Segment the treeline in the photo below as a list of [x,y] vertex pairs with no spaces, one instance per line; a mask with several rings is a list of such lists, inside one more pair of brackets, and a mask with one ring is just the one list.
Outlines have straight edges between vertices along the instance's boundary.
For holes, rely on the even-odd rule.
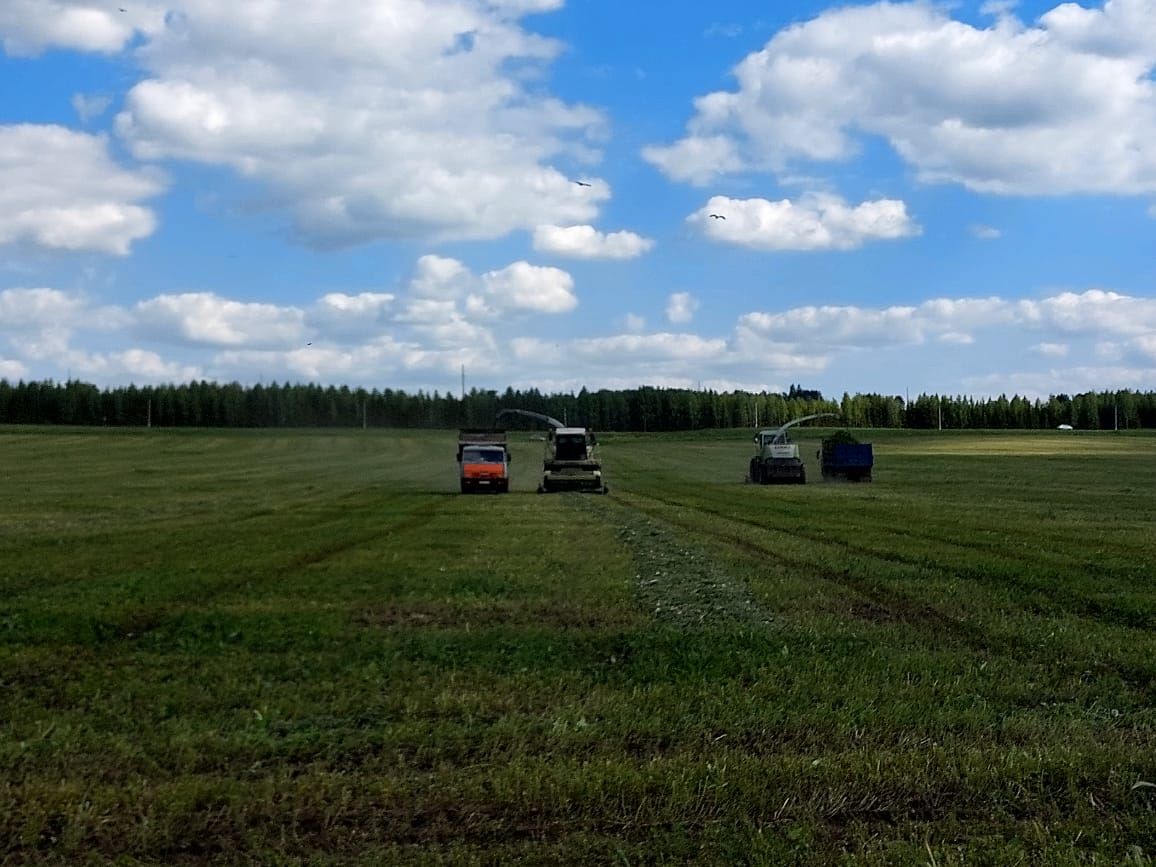
[[[296,384],[244,386],[203,381],[179,385],[102,388],[78,381],[0,382],[0,423],[174,427],[352,427],[448,428],[490,426],[500,409],[519,408],[547,414],[570,424],[611,431],[656,431],[775,426],[796,417],[821,412],[839,413],[833,424],[861,427],[972,429],[1010,428],[1037,429],[1069,424],[1078,429],[1156,428],[1156,392],[1121,391],[1055,395],[1045,400],[1001,396],[993,399],[920,395],[908,404],[902,397],[876,394],[843,395],[841,400],[825,399],[819,392],[793,386],[787,394],[709,391],[644,387],[545,395],[537,390],[473,391],[465,395]],[[529,422],[509,418],[506,427],[529,426]]]

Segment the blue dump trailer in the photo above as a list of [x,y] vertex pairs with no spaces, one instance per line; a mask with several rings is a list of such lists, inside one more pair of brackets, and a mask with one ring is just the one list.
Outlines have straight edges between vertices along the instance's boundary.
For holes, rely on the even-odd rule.
[[873,449],[871,443],[861,443],[845,431],[841,431],[823,440],[821,448],[817,456],[820,461],[822,475],[825,480],[845,479],[849,481],[871,481],[873,465]]

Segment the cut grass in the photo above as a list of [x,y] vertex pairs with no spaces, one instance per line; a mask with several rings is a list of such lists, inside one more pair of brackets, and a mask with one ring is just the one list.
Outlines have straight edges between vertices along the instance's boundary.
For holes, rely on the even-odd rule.
[[[345,432],[2,431],[0,436],[7,494],[0,508],[0,858],[13,863],[198,863],[763,863],[1144,863],[1156,850],[1156,790],[1133,784],[1155,779],[1156,539],[1156,437],[893,432],[876,435],[875,483],[744,486],[748,434],[602,437],[611,497],[534,496],[540,444],[515,437],[514,494],[486,497],[457,496],[452,433]],[[806,432],[804,457],[814,455],[818,433]]]

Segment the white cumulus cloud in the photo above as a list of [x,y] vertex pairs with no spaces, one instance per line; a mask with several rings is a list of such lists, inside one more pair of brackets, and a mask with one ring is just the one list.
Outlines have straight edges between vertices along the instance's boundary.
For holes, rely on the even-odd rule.
[[881,136],[927,182],[957,183],[977,191],[1000,194],[1151,193],[1156,190],[1156,91],[1151,78],[1156,59],[1156,6],[1149,0],[1109,0],[1096,9],[1061,3],[1028,26],[1007,13],[985,28],[951,18],[949,4],[884,2],[835,8],[778,32],[762,49],[745,57],[734,70],[738,88],[698,97],[685,137],[671,145],[650,147],[643,155],[672,178],[700,183],[737,170],[785,171],[794,162],[847,160],[859,153],[859,135]]
[[573,291],[573,279],[569,273],[560,269],[533,265],[520,260],[500,270],[488,272],[481,276],[489,300],[498,307],[545,313],[563,313],[574,309],[579,302]]
[[26,378],[28,374],[28,367],[20,361],[0,358],[0,379],[12,381],[17,381]]
[[139,303],[133,308],[138,332],[152,339],[222,347],[264,348],[305,343],[304,312],[296,307],[284,307],[268,303],[241,302],[224,298],[210,292],[164,294]]
[[921,229],[907,213],[905,202],[888,199],[868,201],[852,207],[835,195],[812,193],[795,200],[734,199],[723,196],[712,197],[702,208],[687,218],[688,223],[696,226],[713,240],[767,250],[854,250],[869,241],[898,239],[919,234]]
[[0,6],[0,40],[6,53],[15,56],[35,55],[47,48],[55,47],[110,54],[122,51],[136,30],[155,31],[163,21],[163,12],[156,4],[139,0],[108,0],[5,0]]
[[671,293],[668,299],[665,312],[668,320],[672,323],[679,324],[690,322],[699,306],[699,302],[689,292]]
[[639,332],[644,330],[646,326],[646,319],[639,315],[632,313],[627,313],[623,319],[623,325],[626,331],[631,332]]
[[326,338],[372,335],[387,327],[395,307],[396,298],[392,293],[365,292],[354,294],[335,292],[324,295],[306,311],[305,322],[309,329]]
[[630,231],[604,233],[587,224],[567,227],[547,225],[537,227],[534,232],[533,245],[535,250],[576,258],[622,260],[635,258],[649,251],[654,245],[653,241]]
[[25,243],[51,249],[77,251],[92,251],[120,255],[128,254],[131,243],[151,234],[157,224],[153,212],[137,202],[157,195],[165,188],[162,179],[153,171],[133,171],[120,167],[109,157],[106,139],[52,125],[19,124],[0,127],[0,244]]
[[299,237],[315,246],[340,247],[383,238],[492,238],[546,224],[578,224],[593,220],[610,189],[597,178],[579,187],[557,166],[593,158],[604,135],[604,116],[594,109],[565,103],[527,82],[560,52],[560,44],[523,29],[519,16],[556,8],[553,3],[480,0],[377,0],[373,3],[207,0],[180,0],[160,31],[149,35],[137,55],[148,76],[129,92],[115,126],[140,159],[175,158],[225,166],[271,190],[270,200],[285,208]]
[[463,263],[455,259],[428,254],[420,257],[416,264],[410,287],[412,293],[419,296],[435,298],[453,298],[461,296],[473,286],[475,281],[474,276]]

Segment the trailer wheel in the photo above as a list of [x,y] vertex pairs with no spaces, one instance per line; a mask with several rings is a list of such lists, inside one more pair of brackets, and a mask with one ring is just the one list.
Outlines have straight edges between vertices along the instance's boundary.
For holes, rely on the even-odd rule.
[[469,493],[471,489],[469,483],[465,480],[461,480],[460,485],[460,489],[462,494]]

